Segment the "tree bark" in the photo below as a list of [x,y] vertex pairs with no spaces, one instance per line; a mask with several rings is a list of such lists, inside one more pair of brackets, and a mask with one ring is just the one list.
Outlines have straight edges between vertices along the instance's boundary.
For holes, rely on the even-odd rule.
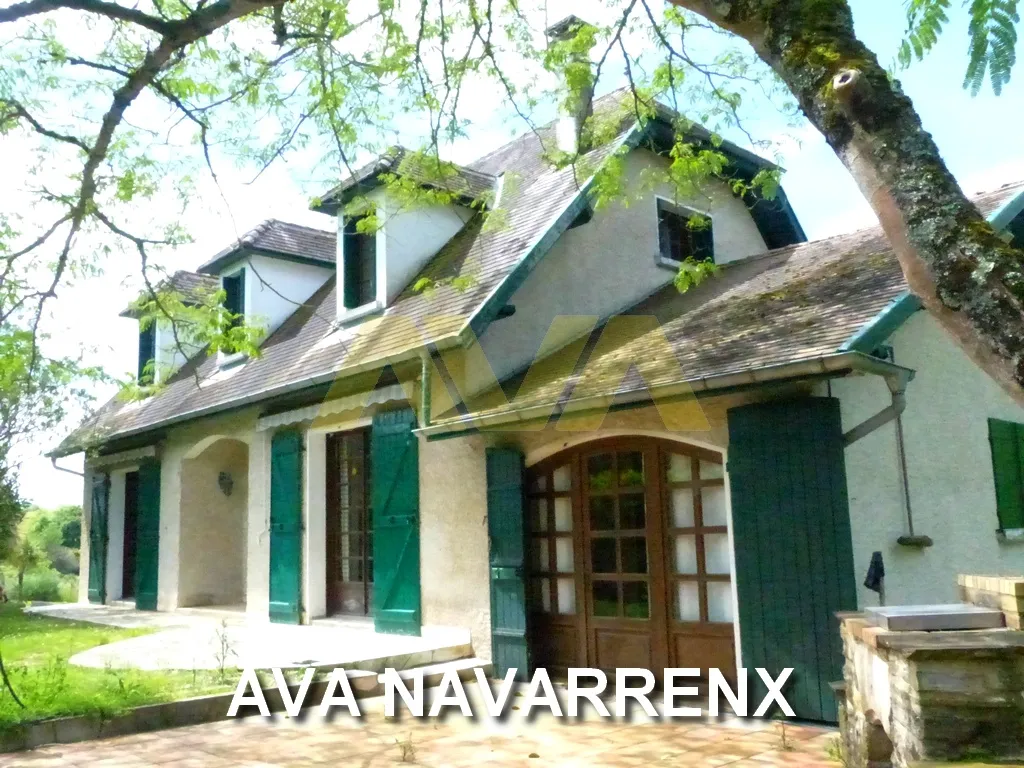
[[807,118],[822,134],[850,172],[873,209],[894,250],[910,288],[969,357],[1024,406],[1024,253],[1008,246],[967,199],[945,165],[931,136],[924,130],[911,101],[890,78],[873,53],[855,36],[851,11],[846,0],[670,0],[749,41],[757,54],[788,84]]

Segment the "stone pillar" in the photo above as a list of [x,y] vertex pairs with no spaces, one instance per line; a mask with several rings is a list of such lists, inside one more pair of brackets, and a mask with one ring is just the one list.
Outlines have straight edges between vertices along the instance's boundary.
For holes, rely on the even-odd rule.
[[303,513],[304,519],[303,542],[303,573],[304,621],[308,623],[311,619],[326,615],[326,433],[306,431],[306,452],[304,464],[304,476]]
[[256,431],[253,436],[249,451],[248,490],[246,526],[246,567],[245,574],[246,596],[246,611],[249,616],[269,620],[270,504],[270,433],[266,431]]

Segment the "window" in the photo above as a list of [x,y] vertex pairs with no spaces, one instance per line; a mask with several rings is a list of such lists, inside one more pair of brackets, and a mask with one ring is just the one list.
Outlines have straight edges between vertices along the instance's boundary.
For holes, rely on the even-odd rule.
[[[224,302],[224,307],[234,315],[243,316],[245,311],[245,270],[243,269],[231,275],[222,278],[222,286],[226,294]],[[240,321],[236,320],[234,324],[237,325]]]
[[997,509],[1000,531],[1024,529],[1024,425],[995,419],[989,419],[989,433],[995,482]]
[[[660,256],[665,260],[677,263],[692,257],[696,261],[713,261],[713,232],[710,218],[703,216],[695,211],[674,205],[660,198],[657,202],[658,210]],[[691,221],[692,217],[699,217],[703,220],[700,226]]]
[[147,371],[146,367],[155,357],[155,345],[156,323],[152,322],[145,330],[140,330],[139,334],[137,379],[140,384],[144,382],[152,382],[154,375],[153,370]]
[[372,303],[376,298],[377,287],[376,282],[376,233],[360,233],[357,229],[358,219],[352,219],[345,224],[343,250],[344,266],[343,264],[344,303],[345,309],[352,309]]

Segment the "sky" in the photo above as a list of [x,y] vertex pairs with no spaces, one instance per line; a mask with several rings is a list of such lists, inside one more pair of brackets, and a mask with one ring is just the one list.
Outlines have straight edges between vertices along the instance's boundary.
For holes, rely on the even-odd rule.
[[[948,30],[929,57],[899,75],[904,88],[913,101],[925,128],[931,132],[948,166],[968,195],[1024,178],[1024,144],[1020,127],[1024,109],[1024,72],[1018,71],[998,98],[987,89],[974,98],[961,88],[967,49],[965,13],[959,8],[952,16]],[[219,170],[220,191],[211,184],[201,185],[186,217],[194,243],[162,258],[168,269],[193,269],[238,236],[269,217],[330,229],[333,220],[308,210],[308,199],[324,190],[321,174],[300,159],[273,166],[253,183],[251,173],[229,168]],[[747,129],[757,138],[771,140],[786,171],[782,185],[809,238],[815,239],[874,225],[875,218],[847,172],[815,129],[806,123],[790,127],[769,102],[753,100],[744,110]],[[101,274],[63,292],[54,306],[54,342],[65,351],[97,344],[89,359],[117,377],[134,370],[137,351],[137,324],[117,315],[135,296],[138,285],[124,264],[114,264]],[[19,474],[22,497],[43,507],[80,503],[83,489],[80,477],[54,469],[42,454],[56,445],[63,434],[46,435],[26,450]],[[493,90],[473,94],[469,138],[449,148],[451,159],[465,163],[499,146],[524,128],[512,121],[500,95]],[[903,33],[903,4],[887,0],[851,0],[858,34],[885,64],[893,59]],[[573,12],[585,19],[595,6],[587,0],[548,0],[547,12],[552,21]],[[8,144],[0,155],[0,170],[8,190],[17,188],[17,174],[28,172],[9,162],[14,154]],[[621,85],[624,74],[610,71],[598,86],[599,93]],[[81,455],[60,460],[59,466],[81,471]],[[114,394],[116,387],[97,387],[97,405]],[[6,201],[0,194],[0,205],[16,204],[9,191]],[[747,143],[741,135],[727,135],[738,143]],[[65,433],[77,425],[68,422]]]

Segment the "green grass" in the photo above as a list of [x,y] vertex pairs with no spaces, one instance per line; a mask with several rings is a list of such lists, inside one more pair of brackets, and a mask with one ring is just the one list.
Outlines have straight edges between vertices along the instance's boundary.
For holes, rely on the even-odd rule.
[[0,606],[0,650],[12,687],[27,708],[20,708],[8,690],[0,685],[0,730],[5,730],[24,722],[70,715],[89,715],[106,718],[135,706],[176,700],[234,688],[233,669],[223,676],[219,671],[151,671],[83,668],[68,664],[70,657],[83,650],[116,641],[151,633],[151,629],[125,629],[51,618],[22,612],[22,605],[13,602]]

